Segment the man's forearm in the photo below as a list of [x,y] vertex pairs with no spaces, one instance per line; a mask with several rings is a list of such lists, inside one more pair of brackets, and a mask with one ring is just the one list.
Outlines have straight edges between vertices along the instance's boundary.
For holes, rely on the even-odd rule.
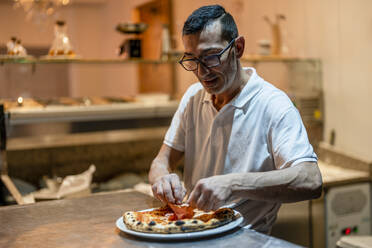
[[183,198],[186,192],[183,187],[178,176],[172,172],[176,167],[177,163],[183,155],[183,152],[174,149],[164,144],[163,144],[158,154],[152,163],[151,168],[149,174],[149,181],[152,186],[152,189],[154,196],[164,202],[176,204],[181,204]]
[[257,200],[275,202],[292,202],[316,198],[320,197],[322,190],[322,181],[320,172],[317,166],[309,162],[305,162],[289,168],[279,170],[264,172],[245,173],[239,174],[230,174],[231,178],[232,195]]
[[171,173],[176,167],[177,163],[181,158],[183,156],[183,152],[179,151],[176,150],[164,144],[163,144],[158,154],[151,164],[151,166],[149,174],[149,180],[150,184],[154,184],[157,179],[161,177]]
[[162,176],[166,175],[170,173],[169,168],[163,163],[157,159],[156,159],[152,162],[151,167],[149,174],[149,180],[150,184],[153,184],[156,180]]

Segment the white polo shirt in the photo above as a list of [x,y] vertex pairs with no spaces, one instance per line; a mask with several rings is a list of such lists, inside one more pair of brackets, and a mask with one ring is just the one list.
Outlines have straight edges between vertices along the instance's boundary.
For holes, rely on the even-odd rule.
[[[282,169],[306,161],[317,162],[317,157],[308,140],[307,134],[299,113],[285,93],[281,91],[258,76],[254,68],[243,68],[250,76],[249,80],[239,94],[221,109],[217,111],[213,105],[210,94],[205,91],[200,82],[190,86],[182,99],[164,139],[165,144],[179,151],[183,151],[185,156],[184,167],[184,181],[189,194],[199,179],[212,176],[231,173],[260,172]],[[269,232],[279,210],[280,204],[246,199],[234,199],[233,206],[242,213],[245,219],[244,225],[262,232]]]

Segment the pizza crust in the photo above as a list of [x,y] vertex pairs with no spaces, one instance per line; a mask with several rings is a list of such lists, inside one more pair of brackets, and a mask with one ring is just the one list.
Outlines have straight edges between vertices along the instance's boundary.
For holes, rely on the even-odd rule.
[[167,217],[163,218],[160,217],[155,214],[155,215],[143,217],[143,215],[146,215],[146,212],[137,212],[131,211],[124,213],[123,218],[124,223],[129,229],[140,232],[153,233],[166,233],[170,234],[175,233],[180,233],[200,231],[215,228],[226,224],[236,219],[235,213],[232,209],[228,208],[222,208],[215,211],[208,212],[204,212],[200,210],[194,209],[194,217],[190,219],[186,219],[171,221],[167,221]]

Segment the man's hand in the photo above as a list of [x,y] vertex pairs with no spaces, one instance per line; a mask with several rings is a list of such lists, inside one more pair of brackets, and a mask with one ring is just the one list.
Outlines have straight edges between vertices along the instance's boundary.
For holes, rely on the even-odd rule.
[[211,210],[215,210],[225,204],[232,194],[231,184],[232,182],[230,175],[222,175],[218,176],[213,176],[208,178],[200,179],[195,186],[191,193],[187,203],[194,207],[207,211]]
[[214,210],[226,204],[233,197],[241,197],[247,199],[277,203],[288,203],[319,198],[322,193],[322,179],[321,174],[316,162],[301,162],[292,167],[264,172],[258,172],[236,173],[205,178],[198,181],[190,195],[188,202],[191,206],[206,210]]
[[155,197],[166,203],[181,204],[185,194],[186,194],[186,191],[182,185],[178,176],[171,172],[175,170],[178,162],[183,156],[183,152],[179,151],[168,146],[163,144],[158,154],[152,163],[149,174],[149,181],[152,185],[152,190]]
[[183,187],[179,178],[175,173],[171,173],[173,174],[169,174],[159,177],[152,186],[152,190],[155,197],[166,203],[179,204],[181,204],[186,192],[185,188]]

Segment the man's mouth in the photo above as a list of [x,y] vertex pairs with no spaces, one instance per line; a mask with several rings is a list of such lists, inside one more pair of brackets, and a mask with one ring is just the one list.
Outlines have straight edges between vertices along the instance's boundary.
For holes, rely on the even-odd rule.
[[215,78],[207,79],[203,80],[203,84],[207,87],[210,88],[215,86],[216,85],[217,77]]

